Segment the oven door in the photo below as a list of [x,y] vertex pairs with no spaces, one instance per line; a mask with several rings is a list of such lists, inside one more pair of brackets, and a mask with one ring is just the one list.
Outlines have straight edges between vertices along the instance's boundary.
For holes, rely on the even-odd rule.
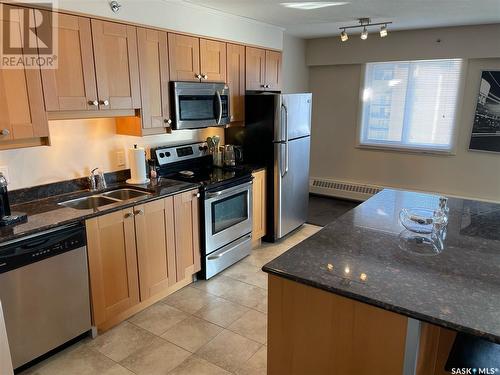
[[215,192],[206,192],[204,202],[205,220],[205,256],[218,249],[252,232],[252,180],[239,185]]
[[224,84],[216,83],[206,83],[174,82],[174,92],[175,116],[174,129],[191,129],[208,127],[213,126],[222,126],[228,124],[230,119],[229,112],[229,90]]

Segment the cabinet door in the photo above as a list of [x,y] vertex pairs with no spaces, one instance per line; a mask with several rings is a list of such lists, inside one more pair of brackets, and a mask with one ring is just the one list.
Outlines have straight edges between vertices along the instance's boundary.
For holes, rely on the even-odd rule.
[[[39,69],[24,69],[20,67],[15,69],[0,69],[0,141],[8,141],[39,137],[47,137],[49,134],[47,118],[44,105],[41,77]],[[14,17],[13,13],[9,20],[2,18],[2,30],[10,29],[13,39],[16,34],[18,40],[22,40],[21,21],[22,13],[18,14],[18,18]],[[34,17],[33,11],[30,9],[30,17]],[[3,5],[8,10],[10,7]]]
[[100,109],[135,109],[140,108],[139,70],[138,65],[136,28],[132,26],[92,19],[91,22],[94,47],[94,54],[98,93]]
[[231,122],[244,121],[245,118],[244,113],[245,80],[245,47],[241,45],[227,44],[227,81],[230,91],[230,108]]
[[200,53],[199,38],[176,34],[168,33],[168,41],[170,65],[170,79],[173,81],[198,81],[200,78]]
[[142,124],[143,128],[161,128],[169,125],[168,121],[170,118],[170,110],[168,86],[169,81],[167,32],[165,32],[141,28],[137,28],[140,79],[142,110]]
[[192,190],[174,196],[175,239],[176,249],[177,281],[180,281],[201,270],[201,264],[199,242],[199,207],[198,190]]
[[167,198],[155,201],[142,205],[134,207],[139,273],[140,292],[141,302],[156,294],[166,290],[170,286],[176,282],[175,250],[174,217],[173,197],[167,197]]
[[[57,32],[58,36],[58,69],[42,69],[42,76],[46,111],[69,111],[73,110],[84,111],[98,110],[96,81],[95,74],[90,19],[86,18],[63,14],[57,14],[58,20]],[[48,15],[45,19],[51,19]],[[48,13],[46,10],[41,12]]]
[[134,220],[132,208],[91,219],[86,221],[89,266],[94,324],[98,326],[139,303],[138,275]]
[[271,51],[266,51],[266,85],[268,85],[267,89],[275,91],[277,90],[281,90],[281,74],[282,56],[281,52]]
[[210,40],[200,39],[200,64],[201,74],[204,81],[215,82],[226,82],[226,43]]
[[262,49],[250,47],[246,47],[246,90],[263,90],[266,83],[265,71],[266,67],[266,51]]
[[263,237],[266,233],[266,169],[261,170],[253,173],[253,185],[252,187],[253,191],[252,202],[253,207],[252,236],[252,240],[254,241],[258,240]]

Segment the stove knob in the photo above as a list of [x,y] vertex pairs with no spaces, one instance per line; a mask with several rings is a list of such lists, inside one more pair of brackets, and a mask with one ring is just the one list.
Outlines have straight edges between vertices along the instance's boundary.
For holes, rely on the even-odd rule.
[[169,152],[165,152],[165,156],[168,157],[172,156],[171,155],[171,153]]
[[164,153],[160,153],[159,156],[160,158],[164,158],[165,156],[165,154]]

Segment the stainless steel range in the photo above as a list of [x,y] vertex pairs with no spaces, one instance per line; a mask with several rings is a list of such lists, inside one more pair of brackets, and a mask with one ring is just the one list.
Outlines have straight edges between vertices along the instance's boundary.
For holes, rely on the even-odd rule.
[[156,163],[159,176],[171,179],[199,183],[201,197],[200,216],[202,265],[201,278],[208,279],[251,253],[252,212],[252,181],[251,170],[244,167],[218,168],[213,166],[213,161],[205,142],[186,145],[156,148],[151,151],[151,156]]

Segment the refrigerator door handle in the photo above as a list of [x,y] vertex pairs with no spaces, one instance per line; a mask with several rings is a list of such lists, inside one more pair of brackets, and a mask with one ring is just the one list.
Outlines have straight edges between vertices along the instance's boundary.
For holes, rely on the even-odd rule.
[[280,176],[284,177],[288,172],[289,166],[289,152],[288,125],[288,110],[286,106],[287,105],[282,104],[282,110],[284,110],[285,118],[284,124],[285,126],[285,162],[284,173]]

